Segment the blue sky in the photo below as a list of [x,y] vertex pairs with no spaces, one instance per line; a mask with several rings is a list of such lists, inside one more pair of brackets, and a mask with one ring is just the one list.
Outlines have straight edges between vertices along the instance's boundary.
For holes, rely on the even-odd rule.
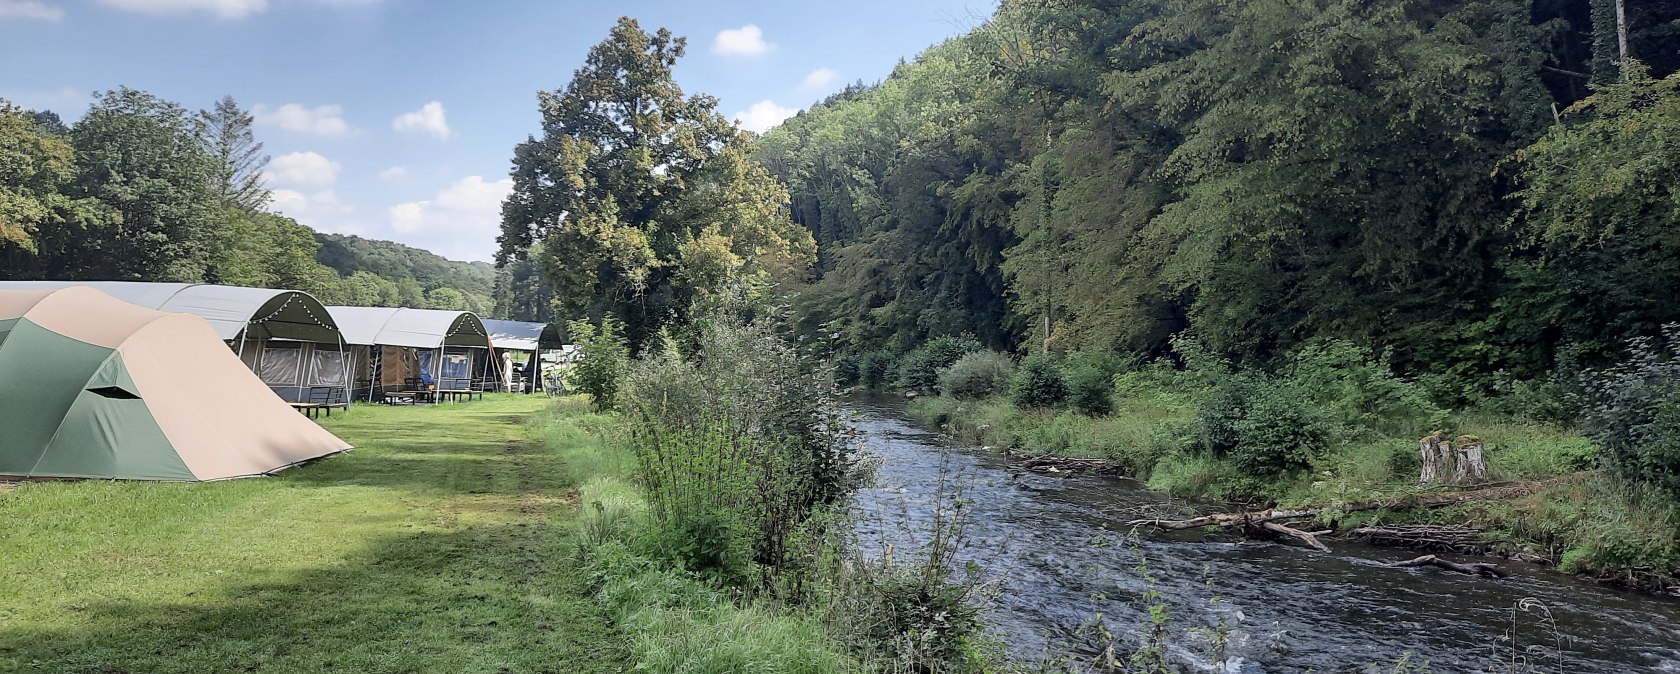
[[395,0],[0,0],[0,97],[31,109],[52,109],[71,121],[81,116],[95,92],[126,84],[198,110],[229,94],[258,114],[258,137],[274,160],[268,169],[275,209],[321,230],[397,240],[457,259],[491,258],[512,147],[537,130],[536,91],[563,87],[588,51],[621,15],[635,16],[647,30],[662,26],[688,38],[688,53],[676,72],[684,91],[717,95],[722,112],[759,131],[851,81],[885,78],[895,63],[973,25],[996,5],[993,0],[854,0],[850,2],[586,2]]

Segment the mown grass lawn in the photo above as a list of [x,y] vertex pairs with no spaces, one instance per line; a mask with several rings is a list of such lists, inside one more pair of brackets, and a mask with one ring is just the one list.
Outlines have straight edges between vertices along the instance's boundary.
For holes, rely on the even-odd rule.
[[576,498],[563,462],[531,437],[522,419],[543,409],[541,396],[500,395],[469,403],[409,408],[361,406],[323,422],[359,449],[273,477],[200,484],[93,482],[28,483],[0,492],[0,672],[615,672],[627,669],[622,637],[610,626],[583,583],[570,543]]

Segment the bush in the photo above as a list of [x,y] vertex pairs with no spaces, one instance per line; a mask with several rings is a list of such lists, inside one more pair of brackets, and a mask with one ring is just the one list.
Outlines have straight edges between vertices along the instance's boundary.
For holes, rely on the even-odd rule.
[[1674,347],[1680,340],[1680,325],[1664,326],[1663,340],[1637,338],[1629,342],[1629,355],[1625,361],[1609,368],[1584,372],[1580,383],[1587,401],[1582,414],[1582,429],[1601,446],[1607,466],[1617,475],[1633,482],[1649,485],[1680,498],[1680,358],[1676,358]]
[[990,351],[977,351],[963,356],[940,373],[939,379],[941,392],[946,396],[964,400],[981,399],[1006,392],[1014,365],[1007,355]]
[[833,370],[836,383],[841,386],[850,386],[858,384],[860,377],[860,367],[859,359],[851,354],[845,353],[836,356],[833,360]]
[[1068,389],[1064,373],[1053,355],[1039,352],[1025,359],[1011,380],[1011,399],[1017,407],[1045,409],[1060,407],[1068,398]]
[[578,349],[579,358],[570,371],[573,388],[589,395],[596,412],[614,409],[629,365],[630,353],[618,322],[609,317],[598,328],[587,321],[579,320],[568,322],[568,329]]
[[1317,408],[1327,421],[1336,425],[1335,433],[1348,442],[1367,432],[1405,437],[1420,437],[1443,425],[1447,416],[1423,387],[1396,376],[1385,359],[1375,357],[1369,350],[1342,339],[1306,346],[1292,353],[1282,374],[1283,384],[1297,391],[1304,404]]
[[1069,391],[1069,400],[1074,410],[1088,416],[1099,417],[1109,415],[1114,409],[1112,373],[1097,365],[1087,364],[1070,367],[1066,378]]
[[1309,468],[1313,459],[1321,455],[1330,436],[1330,423],[1304,399],[1301,393],[1288,385],[1252,389],[1242,416],[1233,424],[1238,439],[1228,456],[1238,469],[1249,475],[1260,477],[1273,476]]
[[890,352],[884,351],[874,351],[863,354],[858,360],[858,384],[868,389],[875,390],[884,389],[889,383],[889,378],[897,362],[896,356]]
[[938,388],[940,371],[950,366],[966,354],[983,350],[983,345],[973,338],[966,336],[945,336],[932,339],[906,354],[898,363],[898,385],[906,390],[929,391]]

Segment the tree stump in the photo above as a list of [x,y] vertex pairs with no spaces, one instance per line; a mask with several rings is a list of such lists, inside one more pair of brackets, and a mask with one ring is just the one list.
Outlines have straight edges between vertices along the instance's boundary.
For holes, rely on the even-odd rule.
[[1419,484],[1427,484],[1440,480],[1446,471],[1447,452],[1443,448],[1444,441],[1439,431],[1420,440],[1421,467]]
[[1488,480],[1488,469],[1485,461],[1483,440],[1474,436],[1460,436],[1455,440],[1456,454],[1455,482],[1462,483],[1468,478],[1478,482]]

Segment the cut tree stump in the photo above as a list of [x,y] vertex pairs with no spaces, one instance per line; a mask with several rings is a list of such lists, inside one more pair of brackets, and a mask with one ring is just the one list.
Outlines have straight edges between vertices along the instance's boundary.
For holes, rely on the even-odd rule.
[[1408,561],[1393,564],[1394,567],[1422,567],[1429,566],[1468,575],[1496,578],[1507,577],[1507,573],[1490,563],[1457,563],[1441,559],[1433,555],[1425,555]]
[[1459,436],[1453,444],[1456,449],[1455,478],[1455,483],[1463,483],[1469,480],[1477,482],[1485,482],[1488,478],[1488,470],[1485,459],[1482,439],[1472,436]]
[[1419,440],[1421,462],[1419,484],[1427,484],[1436,482],[1445,474],[1448,455],[1443,446],[1444,440],[1439,431]]

